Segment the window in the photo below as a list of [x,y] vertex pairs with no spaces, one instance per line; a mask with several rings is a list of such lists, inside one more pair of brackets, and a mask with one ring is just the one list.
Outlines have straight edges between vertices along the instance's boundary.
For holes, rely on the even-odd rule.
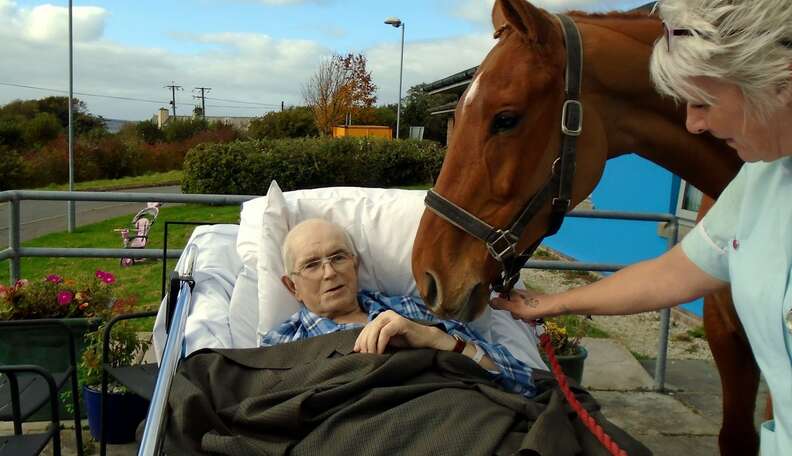
[[680,219],[680,223],[692,225],[695,224],[697,213],[700,207],[703,193],[683,179],[680,184],[680,188],[677,205],[676,214]]

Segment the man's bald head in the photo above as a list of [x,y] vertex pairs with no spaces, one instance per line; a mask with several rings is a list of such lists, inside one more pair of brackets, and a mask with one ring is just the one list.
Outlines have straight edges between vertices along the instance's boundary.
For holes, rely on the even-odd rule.
[[306,244],[300,241],[314,237],[318,233],[325,233],[329,235],[338,235],[350,253],[357,256],[356,250],[351,238],[345,229],[339,225],[333,222],[318,218],[314,218],[301,222],[291,229],[284,240],[282,247],[282,256],[283,264],[287,274],[294,271],[295,253],[293,247],[297,244]]

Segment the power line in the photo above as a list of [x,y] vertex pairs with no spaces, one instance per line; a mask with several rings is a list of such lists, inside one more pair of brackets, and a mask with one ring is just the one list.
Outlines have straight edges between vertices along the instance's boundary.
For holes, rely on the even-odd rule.
[[207,105],[207,107],[212,108],[219,108],[242,109],[251,110],[270,111],[274,111],[278,108],[254,107],[241,106],[211,105]]
[[278,105],[276,104],[265,103],[251,102],[237,100],[225,99],[219,98],[207,97],[207,99],[211,100],[228,102],[244,104],[258,105],[272,107],[278,107]]
[[[81,92],[72,92],[76,95],[123,100],[162,104],[167,104],[168,102],[161,100],[152,100],[130,97],[126,97],[96,94]],[[68,93],[68,91],[64,90],[41,87],[12,83],[0,82],[0,85],[7,86],[25,88],[29,89],[62,93]]]
[[[162,105],[171,104],[171,102],[162,100],[155,100],[131,97],[116,96],[82,92],[72,92],[76,95],[87,97],[91,97],[148,103],[152,103]],[[5,86],[23,88],[58,93],[68,93],[68,91],[59,89],[27,85],[7,82],[0,82],[0,86]],[[263,111],[272,111],[276,109],[276,105],[266,106],[243,106],[221,105],[208,105],[208,107],[213,108],[244,109],[250,110],[259,109]],[[220,100],[212,98],[206,97],[207,99]]]

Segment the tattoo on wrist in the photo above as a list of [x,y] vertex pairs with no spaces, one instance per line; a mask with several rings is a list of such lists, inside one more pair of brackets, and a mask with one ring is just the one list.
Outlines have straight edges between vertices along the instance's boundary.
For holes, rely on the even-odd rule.
[[526,301],[526,305],[527,305],[532,308],[534,308],[538,307],[539,303],[539,300],[533,296]]

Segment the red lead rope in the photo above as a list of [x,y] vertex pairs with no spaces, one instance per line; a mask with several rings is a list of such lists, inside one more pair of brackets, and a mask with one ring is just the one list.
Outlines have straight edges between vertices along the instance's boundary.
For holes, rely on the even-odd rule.
[[550,337],[547,332],[540,335],[540,342],[550,362],[552,371],[557,381],[559,386],[571,407],[578,415],[580,419],[591,432],[613,456],[627,456],[627,452],[620,448],[595,420],[582,406],[571,391],[567,382],[566,376],[561,369],[555,354]]

